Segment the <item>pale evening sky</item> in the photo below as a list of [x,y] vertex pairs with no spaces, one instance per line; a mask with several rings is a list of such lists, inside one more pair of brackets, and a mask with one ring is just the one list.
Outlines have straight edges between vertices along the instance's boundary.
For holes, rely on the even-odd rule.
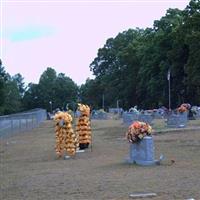
[[85,82],[88,77],[93,78],[92,73],[89,69],[90,64],[96,56],[99,48],[103,46],[108,38],[114,37],[120,32],[137,27],[141,28],[152,27],[154,20],[159,20],[166,12],[167,8],[175,8],[184,9],[190,0],[180,0],[174,1],[166,0],[126,1],[105,1],[101,0],[97,1],[66,1],[68,0],[56,1],[50,0],[36,1],[27,0],[21,1],[6,1],[0,0],[1,10],[1,49],[0,56],[6,71],[12,75],[17,73],[21,73],[27,83],[31,82],[38,83],[40,75],[47,67],[51,67],[55,69],[57,73],[64,73],[75,81],[79,85]]

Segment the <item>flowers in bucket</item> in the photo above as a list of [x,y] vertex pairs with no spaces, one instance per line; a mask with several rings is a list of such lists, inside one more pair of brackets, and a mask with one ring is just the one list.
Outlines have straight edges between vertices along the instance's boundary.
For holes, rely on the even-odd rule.
[[181,113],[186,112],[191,108],[191,105],[187,103],[183,103],[184,104],[180,104],[182,105],[177,108],[177,111]]
[[126,138],[127,138],[129,142],[134,143],[138,142],[144,138],[146,136],[150,136],[152,132],[152,128],[148,123],[137,121],[133,122],[129,127],[127,132],[126,133]]

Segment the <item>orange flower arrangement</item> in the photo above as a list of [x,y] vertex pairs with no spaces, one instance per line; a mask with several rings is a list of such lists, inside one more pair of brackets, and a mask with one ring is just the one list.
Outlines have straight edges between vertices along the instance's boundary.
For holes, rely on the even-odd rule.
[[190,109],[191,105],[186,103],[182,103],[184,104],[181,104],[181,106],[177,108],[177,111],[181,113],[186,112]]
[[146,136],[150,136],[152,132],[152,128],[148,123],[137,121],[133,122],[129,127],[127,132],[126,133],[126,138],[127,138],[129,142],[133,143],[138,142],[144,138]]
[[88,148],[88,145],[91,144],[92,137],[91,134],[90,117],[90,107],[88,105],[80,104],[79,102],[78,107],[78,109],[81,113],[81,115],[78,120],[78,122],[76,128],[76,132],[79,138],[79,145],[80,149],[83,149]]
[[69,156],[74,156],[76,151],[77,146],[78,146],[76,134],[74,133],[71,122],[72,122],[72,118],[71,115],[65,112],[60,112],[56,114],[55,115],[54,119],[55,123],[55,134],[56,142],[55,149],[56,153],[60,158],[64,153],[65,150]]

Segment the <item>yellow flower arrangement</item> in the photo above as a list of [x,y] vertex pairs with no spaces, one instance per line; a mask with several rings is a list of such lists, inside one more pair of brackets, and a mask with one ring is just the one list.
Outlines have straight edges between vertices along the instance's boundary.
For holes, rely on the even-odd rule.
[[177,111],[181,113],[186,112],[190,109],[191,105],[186,103],[182,103],[184,104],[180,104],[182,105],[178,107],[177,110]]

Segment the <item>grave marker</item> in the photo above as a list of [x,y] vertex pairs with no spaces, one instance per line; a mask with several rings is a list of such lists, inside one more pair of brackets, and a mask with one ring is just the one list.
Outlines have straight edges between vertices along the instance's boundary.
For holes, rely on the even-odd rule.
[[131,143],[130,146],[130,151],[129,163],[135,163],[140,165],[149,166],[147,165],[152,165],[156,164],[156,161],[154,159],[154,145],[153,138],[149,136],[145,136],[142,140],[136,143]]
[[186,112],[183,113],[175,114],[168,115],[167,120],[167,126],[170,127],[179,128],[187,126],[188,116],[187,117],[188,113]]

